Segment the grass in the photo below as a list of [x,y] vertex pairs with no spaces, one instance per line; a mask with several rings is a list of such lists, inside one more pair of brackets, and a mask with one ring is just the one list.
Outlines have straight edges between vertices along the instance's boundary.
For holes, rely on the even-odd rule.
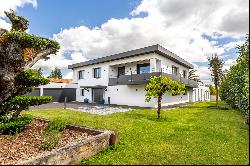
[[[160,120],[156,119],[156,111],[148,110],[135,110],[123,113],[118,113],[102,116],[74,111],[58,109],[59,110],[30,111],[23,113],[50,119],[60,118],[71,124],[83,125],[97,128],[115,130],[120,133],[121,143],[107,149],[87,160],[82,161],[81,164],[221,164],[236,164],[238,165],[249,164],[249,130],[248,126],[244,124],[244,119],[240,113],[230,108],[228,110],[222,109],[208,108],[215,104],[212,102],[203,102],[190,105],[185,107],[162,111]],[[223,108],[228,107],[223,103],[219,103]]]

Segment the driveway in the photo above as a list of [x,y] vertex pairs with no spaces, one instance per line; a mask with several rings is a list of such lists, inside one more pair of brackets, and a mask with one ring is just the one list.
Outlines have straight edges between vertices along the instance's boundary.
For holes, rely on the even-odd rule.
[[[103,115],[110,114],[118,112],[125,112],[130,111],[133,109],[140,109],[140,107],[119,106],[115,105],[110,105],[92,104],[89,103],[89,104],[77,102],[71,102],[66,104],[66,109],[78,111],[85,112],[93,114]],[[64,109],[64,103],[50,103],[41,105],[37,106],[34,106],[30,107],[30,110],[39,110],[58,109]]]

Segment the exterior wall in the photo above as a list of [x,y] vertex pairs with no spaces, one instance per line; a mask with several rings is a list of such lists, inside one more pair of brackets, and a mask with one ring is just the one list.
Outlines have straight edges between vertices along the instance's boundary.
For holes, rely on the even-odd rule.
[[[81,96],[81,86],[107,86],[107,88],[104,92],[104,97],[105,103],[108,103],[108,97],[110,97],[110,103],[112,104],[125,105],[147,107],[156,107],[157,101],[152,98],[150,102],[145,102],[145,85],[124,85],[108,86],[109,78],[116,78],[118,73],[117,68],[119,66],[125,66],[125,75],[136,74],[137,74],[137,63],[150,63],[150,72],[160,72],[162,67],[162,72],[172,74],[172,65],[173,65],[179,68],[179,72],[181,75],[183,70],[186,70],[188,76],[188,68],[178,64],[162,56],[155,53],[151,53],[142,55],[103,63],[86,66],[73,69],[73,79],[75,83],[78,83],[76,93],[76,101],[83,102],[85,98],[89,99],[89,102],[92,102],[92,88],[88,88],[88,91],[84,89],[84,96]],[[189,90],[187,95],[176,95],[178,96],[165,95],[163,98],[162,105],[164,106],[181,103],[189,102],[192,97],[190,98],[192,91]],[[102,68],[101,69],[101,78],[93,78],[93,69],[98,67]],[[78,71],[84,70],[84,74],[83,79],[78,80]]]
[[[153,98],[149,102],[145,102],[145,96],[146,92],[145,89],[145,85],[120,85],[116,86],[109,86],[105,92],[105,101],[108,101],[108,97],[110,97],[110,104],[127,105],[131,106],[150,107],[157,107],[157,100]],[[188,94],[184,95],[179,95],[173,96],[167,94],[163,96],[162,102],[162,106],[166,106],[181,103],[189,102],[189,96]]]

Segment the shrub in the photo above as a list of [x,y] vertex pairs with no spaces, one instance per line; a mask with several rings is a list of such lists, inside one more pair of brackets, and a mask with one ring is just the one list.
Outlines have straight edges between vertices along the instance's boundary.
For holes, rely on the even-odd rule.
[[31,123],[32,119],[30,116],[21,116],[15,119],[10,119],[6,116],[1,116],[0,119],[0,134],[7,135],[13,135],[22,131],[23,131],[23,130],[27,124]]
[[61,138],[61,133],[59,131],[55,130],[50,130],[49,132],[45,131],[44,131],[42,136],[43,140],[42,144],[40,146],[41,149],[49,150],[50,151],[57,145]]
[[51,120],[47,126],[46,127],[42,135],[43,139],[43,141],[41,145],[40,144],[40,148],[45,149],[51,151],[57,145],[61,138],[61,135],[60,130],[61,132],[64,128],[65,130],[66,125],[65,121],[62,120],[57,118],[58,119]]
[[51,120],[47,126],[46,125],[45,131],[49,132],[50,131],[56,130],[57,131],[62,131],[66,126],[66,122],[58,118],[57,119]]

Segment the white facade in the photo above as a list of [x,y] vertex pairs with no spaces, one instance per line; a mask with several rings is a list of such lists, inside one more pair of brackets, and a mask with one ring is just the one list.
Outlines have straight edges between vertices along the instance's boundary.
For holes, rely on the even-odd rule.
[[211,97],[210,94],[210,90],[208,86],[203,85],[199,85],[199,87],[197,88],[193,88],[193,92],[192,99],[191,101],[193,102],[206,101],[210,101]]
[[[156,107],[156,100],[152,98],[150,102],[145,102],[145,89],[146,83],[135,85],[126,84],[124,85],[109,85],[110,79],[113,78],[117,78],[118,72],[118,67],[125,67],[124,74],[126,76],[134,75],[138,75],[137,69],[139,64],[148,64],[149,69],[148,73],[160,72],[168,74],[172,74],[172,66],[176,67],[178,72],[176,77],[184,77],[184,71],[187,79],[189,68],[184,66],[156,53],[147,53],[139,55],[116,60],[99,63],[88,65],[81,67],[73,67],[73,83],[77,83],[76,97],[76,101],[83,102],[86,98],[90,103],[95,102],[96,89],[102,88],[103,90],[101,97],[103,98],[105,103],[134,106],[147,107]],[[162,105],[164,106],[181,103],[200,101],[195,99],[194,90],[198,88],[187,87],[187,95],[179,95],[175,96],[169,95],[163,95]],[[94,68],[100,68],[101,74],[101,78],[94,78]],[[83,78],[79,79],[79,71],[81,71],[81,77]],[[204,90],[201,91],[205,92]]]

